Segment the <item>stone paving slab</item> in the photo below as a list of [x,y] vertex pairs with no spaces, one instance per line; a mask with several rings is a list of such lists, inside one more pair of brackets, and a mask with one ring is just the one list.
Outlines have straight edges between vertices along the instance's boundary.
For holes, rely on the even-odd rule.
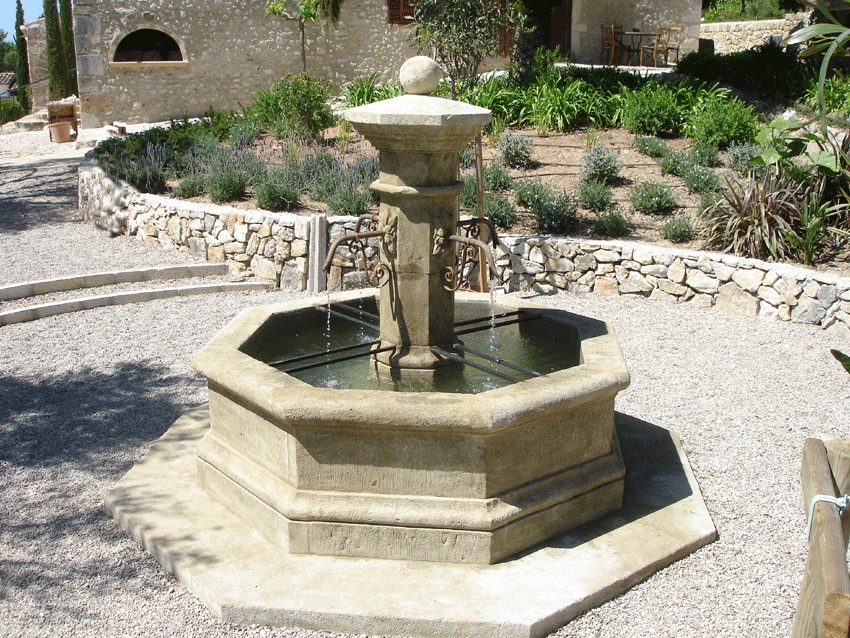
[[716,531],[675,433],[619,413],[617,427],[627,469],[625,503],[621,511],[573,531],[523,555],[495,565],[472,565],[299,555],[293,555],[267,540],[204,492],[197,484],[195,448],[209,427],[206,406],[183,415],[106,497],[107,510],[131,535],[225,622],[290,626],[363,634],[505,638],[542,636],[716,538]]

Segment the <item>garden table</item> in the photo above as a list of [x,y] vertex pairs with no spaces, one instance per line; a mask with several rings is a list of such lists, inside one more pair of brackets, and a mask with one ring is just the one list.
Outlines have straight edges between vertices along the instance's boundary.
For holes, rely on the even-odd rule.
[[625,49],[626,55],[626,63],[632,65],[632,55],[636,56],[636,62],[638,62],[643,39],[648,38],[654,39],[658,35],[654,32],[644,32],[636,30],[624,31],[621,34],[623,38],[621,43]]

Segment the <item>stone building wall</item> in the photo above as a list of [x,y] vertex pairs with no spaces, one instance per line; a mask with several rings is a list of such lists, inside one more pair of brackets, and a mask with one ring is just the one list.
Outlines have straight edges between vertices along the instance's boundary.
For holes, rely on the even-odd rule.
[[33,111],[45,108],[48,100],[48,73],[44,19],[42,18],[23,25],[22,31],[27,43],[30,80],[32,84],[31,91]]
[[783,39],[789,35],[792,30],[808,23],[810,13],[799,13],[797,14],[787,14],[784,19],[738,22],[705,23],[700,26],[699,33],[699,38],[713,40],[715,53],[726,54],[749,49],[765,43],[773,38]]
[[[495,255],[500,280],[490,285],[500,285],[510,292],[531,290],[545,294],[562,290],[603,295],[639,295],[665,303],[684,303],[701,308],[715,307],[731,313],[821,326],[850,339],[850,279],[805,268],[727,255],[611,241],[591,242],[567,238],[504,236]],[[227,263],[233,275],[254,276],[287,290],[306,291],[324,262],[328,245],[356,225],[356,218],[250,211],[223,206],[194,203],[139,193],[125,184],[116,184],[92,163],[80,168],[79,205],[82,218],[114,234],[128,234],[170,250],[183,250],[208,261]],[[328,281],[331,287],[361,278],[350,254],[342,253],[334,257]],[[318,293],[324,286],[313,285],[309,291]]]
[[[681,26],[684,30],[684,36],[681,48],[682,55],[697,48],[700,28],[701,3],[697,0],[640,0],[630,3],[625,3],[618,0],[573,0],[571,54],[570,59],[574,62],[598,64],[602,62],[601,53],[601,24],[614,24],[622,26],[624,30],[632,30],[636,27],[643,32],[656,32],[660,26]],[[643,44],[651,44],[648,40]]]
[[[211,106],[217,110],[236,109],[288,73],[302,72],[298,23],[264,13],[265,1],[219,0],[199,3],[158,0],[142,3],[99,0],[75,0],[75,30],[82,109],[103,124],[116,120],[129,122],[158,121],[200,115]],[[323,33],[319,25],[307,24],[307,65],[309,73],[325,77],[336,85],[377,70],[395,74],[403,61],[414,53],[406,38],[409,28],[387,24],[385,0],[361,0],[345,4],[338,29]],[[171,36],[181,47],[183,62],[112,62],[117,45],[128,34],[139,29],[157,29]]]

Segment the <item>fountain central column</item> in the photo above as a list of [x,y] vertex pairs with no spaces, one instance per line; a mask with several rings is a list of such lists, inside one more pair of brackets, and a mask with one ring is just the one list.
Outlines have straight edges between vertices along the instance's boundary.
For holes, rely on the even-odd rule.
[[454,291],[445,287],[443,278],[447,268],[454,266],[456,247],[448,238],[456,233],[458,198],[463,184],[457,180],[459,152],[491,121],[490,111],[469,104],[428,95],[437,85],[440,70],[431,59],[412,58],[401,68],[400,79],[408,94],[399,97],[348,110],[343,116],[380,152],[380,178],[370,186],[380,197],[380,227],[385,233],[380,242],[380,260],[388,279],[380,293],[380,339],[382,347],[393,346],[392,350],[376,354],[377,362],[396,370],[433,370],[453,363],[434,354],[431,346],[451,350],[454,340]]

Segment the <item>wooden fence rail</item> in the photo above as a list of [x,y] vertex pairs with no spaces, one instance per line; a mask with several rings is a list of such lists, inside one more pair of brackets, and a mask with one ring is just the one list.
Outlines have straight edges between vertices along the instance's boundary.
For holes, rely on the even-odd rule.
[[[847,543],[850,530],[850,510],[842,517],[837,506],[829,502],[817,502],[814,506],[810,527],[809,550],[791,638],[848,638],[850,634],[850,579],[847,562]],[[850,492],[850,441],[829,442],[830,450],[820,439],[807,439],[804,445],[802,468],[802,483],[805,510],[808,515],[812,501],[818,495],[837,497]]]

